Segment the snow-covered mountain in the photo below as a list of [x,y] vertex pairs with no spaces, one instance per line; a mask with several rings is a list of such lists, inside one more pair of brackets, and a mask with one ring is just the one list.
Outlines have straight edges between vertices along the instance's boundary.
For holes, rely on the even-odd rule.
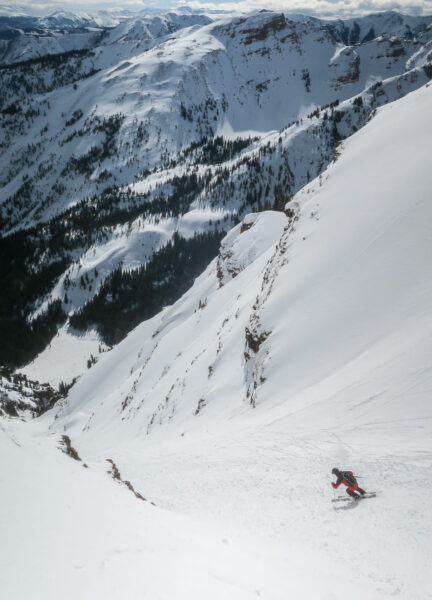
[[[58,22],[72,23],[63,36],[96,36],[91,43],[63,52],[1,66],[0,220],[3,261],[1,279],[7,289],[0,319],[9,322],[2,332],[8,339],[26,339],[26,352],[16,348],[0,358],[14,365],[27,362],[43,349],[63,322],[82,332],[97,329],[107,343],[114,344],[143,319],[172,303],[216,254],[220,237],[250,211],[265,207],[282,208],[287,200],[332,162],[340,140],[364,126],[374,109],[425,84],[432,75],[431,19],[386,13],[343,22],[265,12],[239,17],[215,17],[179,11],[136,15],[111,28],[72,26],[74,19],[62,14],[43,21],[48,36],[57,39]],[[186,255],[195,261],[187,277],[180,277]],[[138,300],[129,296],[131,288],[143,290]]]
[[92,17],[78,17],[72,13],[62,12],[57,12],[47,17],[15,16],[0,16],[0,63],[8,64],[37,58],[50,54],[57,54],[74,50],[87,49],[97,44],[104,31]]
[[[296,407],[288,398],[314,399],[316,382],[325,382],[326,395],[340,394],[342,410],[348,410],[342,392],[345,380],[368,373],[373,386],[396,370],[390,389],[383,388],[376,405],[390,403],[394,416],[409,410],[403,388],[395,395],[402,380],[411,383],[416,366],[429,359],[431,285],[428,278],[430,244],[428,191],[430,182],[428,147],[431,133],[430,105],[432,88],[430,84],[379,111],[363,129],[343,143],[335,160],[320,176],[302,189],[286,206],[286,214],[272,211],[249,215],[223,238],[218,256],[180,300],[134,330],[120,345],[110,352],[72,389],[70,399],[58,415],[68,428],[68,414],[73,414],[73,431],[89,431],[106,428],[107,422],[129,438],[133,431],[151,434],[154,429],[182,429],[184,422],[202,429],[202,419],[209,427],[215,414],[230,416],[249,412],[251,407]],[[354,403],[370,392],[367,377],[349,394]],[[414,412],[425,409],[423,398],[408,404]]]
[[353,45],[371,40],[386,35],[398,36],[403,38],[408,37],[415,38],[418,34],[426,29],[430,23],[422,17],[403,15],[396,12],[388,11],[390,12],[377,13],[358,19],[355,18],[330,22],[328,26],[333,35],[346,45]]
[[[247,215],[222,241],[217,257],[180,300],[138,327],[94,365],[53,409],[31,424],[2,420],[0,441],[6,484],[0,515],[2,564],[1,585],[7,597],[58,598],[188,598],[241,599],[330,598],[377,599],[424,600],[430,596],[429,558],[432,548],[429,471],[431,462],[432,306],[430,168],[432,84],[428,84],[377,110],[365,126],[340,144],[333,161],[287,203],[285,212],[268,211]],[[353,469],[365,490],[378,492],[376,498],[331,505],[331,468]]]
[[181,12],[170,12],[162,11],[158,14],[136,14],[120,13],[116,18],[105,18],[100,14],[93,16],[83,14],[79,15],[64,11],[57,11],[45,17],[38,17],[22,15],[12,16],[0,16],[0,63],[9,64],[35,59],[51,54],[60,54],[67,51],[89,49],[97,47],[103,39],[103,44],[111,44],[117,41],[132,41],[144,43],[193,24],[206,24],[211,20],[204,15],[186,15]]

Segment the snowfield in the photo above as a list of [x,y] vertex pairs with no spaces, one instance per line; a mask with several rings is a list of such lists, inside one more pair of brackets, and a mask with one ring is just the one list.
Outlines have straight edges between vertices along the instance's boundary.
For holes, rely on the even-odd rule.
[[[432,529],[430,468],[432,459],[432,350],[431,187],[432,88],[430,84],[381,109],[364,128],[343,142],[336,160],[287,204],[287,214],[268,212],[250,215],[225,237],[218,257],[179,301],[139,327],[79,379],[66,400],[35,422],[1,421],[0,454],[8,457],[2,467],[1,555],[0,590],[9,599],[198,599],[339,600],[348,596],[355,600],[424,600],[432,598],[430,572]],[[353,469],[365,489],[379,494],[373,499],[332,504],[331,468]],[[57,450],[63,435],[67,435],[88,469]],[[148,500],[140,500],[119,480],[110,480],[111,459],[123,479]]]
[[87,362],[91,356],[98,358],[100,350],[104,351],[108,349],[100,340],[97,332],[89,332],[80,335],[76,332],[64,325],[58,332],[44,352],[39,355],[36,359],[27,365],[23,372],[30,378],[44,381],[49,380],[50,384],[56,387],[62,382],[70,384],[75,377],[79,377],[87,369]]

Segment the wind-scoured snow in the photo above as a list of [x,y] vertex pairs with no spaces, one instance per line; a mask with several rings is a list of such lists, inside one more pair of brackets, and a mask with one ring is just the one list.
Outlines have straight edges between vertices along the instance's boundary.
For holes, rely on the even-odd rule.
[[[305,599],[378,599],[424,600],[430,597],[430,557],[432,550],[429,473],[432,456],[432,363],[430,190],[432,185],[429,150],[432,128],[432,85],[428,85],[379,110],[364,128],[343,142],[333,163],[288,203],[285,214],[270,211],[249,216],[223,239],[219,255],[178,302],[139,326],[86,373],[71,390],[68,398],[34,424],[4,422],[0,442],[7,459],[3,476],[8,483],[1,518],[3,545],[1,587],[8,597],[26,597],[31,574],[31,598],[162,598]],[[353,469],[364,489],[377,492],[377,498],[332,504],[331,468]],[[147,501],[138,500],[126,487],[107,479],[112,459],[122,475]],[[54,450],[65,434],[89,469]],[[8,517],[19,510],[17,523]],[[40,506],[51,507],[40,516]]]

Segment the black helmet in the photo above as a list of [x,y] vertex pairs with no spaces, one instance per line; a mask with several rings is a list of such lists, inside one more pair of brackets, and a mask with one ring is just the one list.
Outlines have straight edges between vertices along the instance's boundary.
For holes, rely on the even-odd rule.
[[332,474],[334,475],[338,475],[339,473],[339,469],[337,468],[333,468],[332,470]]

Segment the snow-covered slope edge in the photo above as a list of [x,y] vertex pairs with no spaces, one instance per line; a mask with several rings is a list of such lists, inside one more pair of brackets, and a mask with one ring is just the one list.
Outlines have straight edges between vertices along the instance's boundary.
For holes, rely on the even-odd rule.
[[[155,318],[142,324],[80,380],[64,405],[35,424],[6,426],[22,448],[6,438],[0,440],[11,459],[6,475],[12,483],[2,517],[10,540],[17,538],[8,507],[28,496],[22,482],[32,471],[32,460],[46,455],[47,466],[59,476],[57,489],[75,488],[68,516],[54,489],[46,493],[61,522],[72,518],[73,552],[68,557],[46,550],[59,567],[51,578],[40,580],[39,597],[56,597],[50,586],[61,586],[71,598],[79,589],[110,598],[125,597],[125,583],[133,587],[128,597],[211,598],[345,598],[348,587],[351,598],[421,600],[428,598],[432,530],[429,515],[431,487],[426,475],[431,463],[431,412],[429,398],[432,381],[431,340],[430,216],[429,192],[432,182],[428,154],[430,141],[432,86],[427,86],[380,110],[361,131],[344,142],[339,158],[287,205],[287,216],[272,212],[250,216],[226,237],[219,256],[183,298]],[[379,491],[378,498],[332,510],[329,476],[332,466],[350,467],[361,477],[363,488]],[[111,494],[98,472],[107,470],[106,459],[113,458],[123,476],[159,507],[136,509],[116,492]],[[52,447],[66,433],[90,469],[74,471],[52,455]],[[2,589],[25,585],[19,556],[3,573]],[[29,517],[21,526],[46,540],[47,520],[35,525]],[[81,526],[89,549],[79,557],[76,538]],[[113,520],[109,541],[102,536],[107,515]],[[44,442],[37,436],[48,424],[53,437]],[[13,483],[17,472],[23,473],[16,496]],[[77,518],[85,506],[90,495],[90,514]],[[38,480],[38,498],[49,488]],[[26,564],[34,559],[31,551],[25,554]],[[145,581],[141,570],[143,564],[149,567]],[[26,439],[33,430],[36,440]],[[137,506],[142,504],[126,491]]]
[[[374,348],[392,339],[390,347],[397,349],[396,338],[400,335],[405,344],[426,334],[432,287],[428,279],[429,220],[430,208],[427,199],[431,176],[428,169],[428,149],[431,127],[429,108],[432,87],[428,86],[379,112],[364,129],[344,142],[340,156],[321,176],[303,189],[287,207],[288,217],[270,212],[251,216],[228,235],[222,245],[220,255],[181,300],[154,319],[144,323],[78,384],[63,412],[75,414],[78,406],[91,414],[96,427],[98,411],[110,423],[116,414],[123,429],[154,429],[155,422],[191,424],[198,396],[203,396],[207,407],[201,418],[212,421],[204,415],[226,407],[230,415],[247,411],[247,405],[290,407],[297,395],[361,360]],[[263,373],[252,388],[248,377]],[[212,405],[212,397],[218,398],[216,410]],[[133,389],[123,407],[123,399]],[[282,387],[280,376],[287,377]],[[103,395],[103,407],[97,407]]]

